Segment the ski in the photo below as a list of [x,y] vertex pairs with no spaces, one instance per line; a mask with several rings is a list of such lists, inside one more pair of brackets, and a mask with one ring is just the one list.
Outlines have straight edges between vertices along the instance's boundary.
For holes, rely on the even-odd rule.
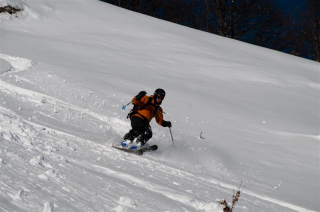
[[136,149],[128,149],[121,147],[116,146],[112,146],[112,147],[122,151],[135,154],[140,155],[144,154],[143,153],[143,151]]
[[112,147],[125,152],[132,153],[137,155],[141,155],[145,152],[147,152],[154,151],[158,149],[158,146],[157,145],[153,145],[145,148],[139,149],[128,149],[121,147],[116,146],[112,146]]
[[145,152],[155,151],[159,148],[158,147],[157,145],[151,145],[153,146],[148,146],[150,147],[140,149],[140,151]]

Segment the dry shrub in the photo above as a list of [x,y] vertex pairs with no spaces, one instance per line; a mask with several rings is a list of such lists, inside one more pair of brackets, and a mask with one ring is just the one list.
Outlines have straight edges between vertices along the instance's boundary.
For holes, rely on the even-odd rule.
[[239,187],[240,188],[237,188],[236,194],[233,194],[232,204],[229,207],[228,201],[227,203],[226,199],[222,200],[219,201],[220,204],[224,206],[223,211],[224,212],[232,212],[235,206],[236,202],[238,202],[241,192],[243,189],[241,191],[242,181]]
[[18,12],[22,11],[22,9],[16,8],[12,6],[8,5],[9,6],[0,7],[0,13],[8,12],[10,15],[14,14]]

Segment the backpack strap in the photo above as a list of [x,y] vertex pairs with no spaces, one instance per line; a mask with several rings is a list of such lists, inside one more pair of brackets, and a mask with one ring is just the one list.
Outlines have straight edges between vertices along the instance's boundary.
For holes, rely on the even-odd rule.
[[129,113],[128,112],[127,118],[131,118],[134,114],[138,114],[144,118],[145,120],[146,118],[137,111],[140,110],[141,110],[145,108],[146,106],[151,105],[152,99],[151,97],[147,97],[149,98],[146,104],[145,104],[139,109],[138,110],[138,105],[134,105],[134,106]]
[[146,104],[142,106],[139,110],[141,110],[145,108],[147,106],[151,104],[152,100],[152,98],[151,97],[147,97],[149,98]]

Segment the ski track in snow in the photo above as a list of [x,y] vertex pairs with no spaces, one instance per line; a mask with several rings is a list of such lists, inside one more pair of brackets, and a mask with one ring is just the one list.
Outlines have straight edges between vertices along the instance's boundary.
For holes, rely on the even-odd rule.
[[[53,154],[57,149],[58,144],[45,144],[44,147],[45,150],[39,151],[44,153],[44,155],[29,159],[29,162],[32,166],[41,167],[47,170],[37,175],[40,180],[54,180],[59,183],[64,190],[68,191],[73,190],[73,192],[80,193],[86,192],[89,187],[75,182],[62,182],[64,177],[59,176],[59,169],[55,169],[49,162],[46,162],[47,157],[54,158],[60,158],[66,163],[75,165],[83,168],[83,170],[89,169],[92,172],[97,172],[107,174],[109,179],[114,177],[118,184],[120,181],[124,181],[120,184],[130,184],[141,189],[153,192],[180,203],[190,210],[192,208],[196,210],[208,209],[208,211],[219,210],[216,203],[205,203],[196,199],[191,195],[187,195],[176,190],[163,186],[155,184],[153,180],[149,182],[144,179],[132,176],[132,173],[127,173],[92,163],[89,163],[78,159],[67,159],[63,156],[58,154]],[[9,140],[12,142],[18,142],[28,149],[39,148],[35,144],[38,137],[37,132],[31,125],[22,123],[25,122],[15,114],[4,108],[0,107],[1,116],[2,120],[10,121],[8,119],[4,119],[4,116],[11,117],[17,122],[13,123],[20,128],[11,128],[15,132],[21,132],[19,133],[1,134],[1,140]],[[184,171],[168,167],[165,167],[155,161],[151,162],[148,158],[146,159],[128,154],[128,156],[137,158],[144,168],[148,168],[160,170],[166,174],[170,173],[180,177],[188,184],[208,184],[208,182],[223,188],[234,189],[234,186],[222,183],[215,180],[198,177]],[[115,160],[123,159],[118,157],[126,155],[101,145],[93,144],[90,150],[88,149],[84,150],[80,149],[77,151],[88,151],[94,153],[94,152],[109,156]],[[309,211],[309,210],[267,197],[259,195],[249,191],[246,191],[246,195],[250,195],[266,201],[268,202],[277,204],[295,211]],[[30,189],[24,190],[22,189],[18,191],[7,191],[8,195],[15,201],[20,201],[26,196],[30,195]],[[71,140],[70,135],[54,130],[47,129],[48,133],[60,137],[65,137],[61,140]],[[44,206],[44,211],[49,211],[53,209],[55,203],[46,202]],[[127,204],[121,203],[121,205],[116,207],[116,212],[120,208],[128,207]],[[72,151],[75,151],[78,147],[71,147],[67,144]],[[7,185],[2,182],[2,186],[11,187],[11,185]],[[80,191],[76,191],[83,186],[86,186]],[[85,140],[81,142],[87,142],[92,144],[92,142]],[[2,163],[6,163],[6,160],[1,159]],[[69,188],[66,188],[66,184],[69,187],[73,187],[73,189]],[[34,132],[27,135],[28,131]],[[29,140],[35,140],[29,144]],[[81,143],[77,145],[81,148]],[[65,165],[59,164],[60,167]],[[72,136],[72,140],[76,137]],[[124,201],[123,198],[120,202]]]
[[[69,137],[69,139],[64,138],[63,140],[69,140],[71,135],[72,139],[78,138],[77,137],[62,131],[48,127],[47,123],[45,128],[38,122],[33,122],[29,120],[24,120],[19,117],[10,110],[0,107],[2,119],[6,116],[17,120],[16,127],[11,129],[9,134],[5,133],[7,130],[1,129],[5,132],[1,132],[1,140],[21,143],[22,141],[23,146],[31,151],[33,148],[40,150],[35,143],[41,144],[41,141],[38,141],[37,135],[31,135],[25,132],[30,130],[36,134],[42,134],[42,131],[60,137]],[[102,171],[109,175],[116,175],[116,180],[124,181],[129,184],[134,184],[134,186],[152,191],[160,194],[175,201],[182,203],[189,207],[197,209],[212,207],[216,208],[218,204],[213,204],[213,206],[204,203],[198,202],[189,203],[193,198],[178,193],[171,189],[168,189],[162,186],[153,185],[153,183],[148,183],[138,178],[124,172],[120,173],[111,169],[94,164],[88,164],[84,162],[79,163],[78,160],[66,159],[63,157],[64,162],[76,164],[80,167],[94,167],[94,171]],[[45,99],[45,104],[58,104],[70,109],[87,114],[103,122],[108,123],[116,127],[115,132],[119,128],[115,125],[121,123],[121,121],[117,119],[112,120],[112,119],[82,108],[70,104],[53,97],[34,91],[19,87],[1,80],[0,81],[0,91],[16,98],[20,98],[30,103],[38,104]],[[51,158],[58,158],[62,156],[54,155],[53,152],[58,151],[54,146],[45,144],[43,152],[44,154],[29,160],[29,164],[35,167],[45,168],[47,170],[42,173],[36,174],[38,179],[46,181],[50,180],[54,180],[60,184],[62,178],[59,174],[59,169],[55,169],[49,162],[46,162],[48,155]],[[26,59],[8,56],[1,54],[1,58],[9,62],[13,68],[12,70],[22,71],[30,68],[31,61]],[[24,196],[27,196],[31,193],[21,189],[16,194],[13,190],[5,192],[11,197],[13,201],[20,201],[24,200]],[[119,211],[126,210],[126,208],[136,204],[126,204],[128,198],[124,197],[120,197],[120,205],[113,210]],[[53,211],[55,204],[51,202],[47,201],[44,204],[43,212]],[[75,182],[71,183],[69,181],[69,186],[73,184],[75,188],[81,188],[81,186]],[[5,164],[7,159],[3,160],[1,157],[1,162]],[[38,130],[32,128],[32,126],[36,126]],[[123,156],[116,151],[115,152],[119,156]],[[3,186],[10,187],[10,186],[3,183]],[[63,188],[67,191],[71,189]],[[75,151],[75,148],[70,148],[74,151]],[[21,134],[17,133],[21,130]],[[5,120],[10,123],[10,120]],[[87,140],[84,141],[92,143]]]
[[[4,108],[0,107],[1,117],[6,122],[0,127],[6,132],[13,131],[9,133],[1,133],[1,140],[9,143],[20,144],[26,149],[22,150],[20,146],[14,145],[18,151],[22,151],[26,150],[30,152],[35,151],[44,153],[37,157],[29,159],[27,163],[38,169],[43,170],[35,174],[39,180],[48,181],[52,181],[66,191],[72,191],[79,194],[83,193],[84,196],[91,196],[93,191],[90,191],[91,183],[81,185],[76,181],[69,181],[65,176],[61,175],[58,167],[64,167],[69,165],[69,169],[77,169],[76,175],[89,170],[93,173],[97,172],[108,175],[109,179],[117,182],[122,181],[139,189],[146,189],[160,194],[175,201],[185,204],[187,208],[199,209],[200,206],[195,207],[194,205],[203,205],[200,207],[208,207],[207,204],[196,201],[190,201],[194,198],[186,196],[175,191],[138,178],[130,174],[113,170],[109,168],[94,164],[88,163],[79,158],[73,159],[66,159],[63,154],[58,154],[66,147],[72,151],[77,151],[80,155],[82,151],[90,152],[84,157],[92,157],[93,153],[99,153],[115,159],[112,160],[119,160],[124,155],[114,150],[112,152],[109,147],[98,145],[86,140],[83,141],[75,147],[67,143],[75,137],[69,138],[62,132],[46,130],[49,135],[56,137],[60,137],[64,141],[58,144],[57,143],[43,142],[38,140],[39,134],[44,138],[48,136],[42,134],[42,130],[35,130],[31,125],[27,124],[16,115]],[[10,180],[5,177],[2,183],[2,194],[4,186],[10,189],[5,192],[11,197],[14,202],[27,201],[28,197],[32,195],[32,189],[28,188],[17,191],[12,190],[12,187],[19,187],[20,183],[14,186]],[[19,156],[15,154],[12,156],[10,145],[8,144],[1,149],[6,153],[1,160],[6,167],[13,162],[9,162],[10,158]],[[52,210],[55,204],[47,201],[44,205],[44,211]],[[154,167],[154,164],[145,159],[141,158],[140,162],[150,164],[146,166]],[[86,142],[90,144],[86,147],[92,146],[84,150],[80,148]],[[33,175],[33,169],[29,167],[29,169],[22,171]],[[17,172],[24,169],[13,163]],[[33,184],[34,179],[30,178],[26,180]],[[9,116],[13,119],[4,119],[5,116]],[[52,193],[49,188],[46,192]],[[11,124],[5,123],[13,121]],[[65,198],[66,195],[60,195]],[[25,133],[30,131],[32,133]],[[68,156],[72,157],[72,154]]]
[[[86,193],[90,185],[80,185],[79,183],[69,181],[66,177],[59,175],[59,168],[53,168],[59,166],[67,166],[60,163],[53,165],[46,161],[48,157],[55,160],[58,158],[68,164],[72,164],[84,170],[89,169],[92,173],[96,172],[106,174],[109,179],[114,178],[113,180],[120,184],[129,184],[140,190],[147,190],[169,199],[182,205],[189,210],[221,211],[216,203],[198,201],[192,194],[188,195],[184,192],[143,179],[133,176],[132,173],[113,169],[93,163],[72,158],[66,159],[66,155],[60,155],[53,152],[59,152],[57,144],[48,144],[47,142],[39,141],[37,137],[46,137],[42,132],[44,128],[39,121],[35,122],[24,120],[20,118],[10,110],[0,107],[2,120],[15,123],[6,123],[7,127],[18,126],[12,128],[10,133],[2,127],[0,140],[10,142],[21,144],[26,149],[18,151],[29,151],[36,150],[45,154],[28,160],[30,165],[47,170],[36,174],[38,179],[44,181],[52,180],[62,188],[58,193],[64,197],[68,195],[59,193],[66,191],[72,191],[76,193]],[[0,91],[14,97],[15,99],[20,98],[30,103],[39,104],[45,100],[45,104],[59,105],[65,108],[86,114],[111,126],[115,132],[119,132],[119,125],[123,127],[127,124],[118,119],[111,118],[71,104],[57,98],[11,84],[0,79]],[[172,168],[162,166],[155,161],[151,162],[148,158],[146,159],[138,157],[140,163],[149,169],[155,170],[156,166],[163,167],[159,172],[163,172],[176,174],[189,184],[202,182],[204,184],[218,185],[219,187],[233,190],[234,186],[223,183],[216,180],[198,177],[186,172]],[[32,192],[30,188],[24,189],[12,190],[11,181],[8,179],[1,183],[1,195],[3,198],[7,194],[15,202],[25,201]],[[27,59],[0,54],[0,58],[6,61],[11,65],[13,72],[19,72],[29,70],[32,66],[32,62]],[[80,144],[75,147],[70,147],[67,141],[78,138],[71,133],[57,127],[49,128],[46,123],[46,132],[58,137],[63,137],[64,143],[72,151],[82,151]],[[257,198],[261,200],[276,204],[294,211],[306,212],[311,211],[285,202],[251,192],[247,189],[246,194]],[[97,145],[91,145],[99,149],[90,149],[90,152],[97,152],[106,156],[115,158],[123,160],[123,157],[137,157],[117,152],[116,150],[111,151],[108,147]],[[112,208],[115,211],[126,211],[130,208],[135,211],[139,204],[127,197],[123,196],[119,200],[119,205]],[[2,167],[7,161],[19,156],[14,153],[10,156],[10,151],[3,147],[1,151],[2,155],[5,151],[6,158],[1,158]],[[46,201],[43,206],[43,211],[48,212],[53,211],[55,206],[55,202]],[[37,199],[37,203],[27,202],[33,207],[39,207]],[[16,189],[22,185],[20,183],[12,187]],[[92,143],[91,141],[83,140],[82,142]],[[41,132],[31,127],[36,126]],[[30,184],[34,179],[29,178]],[[24,170],[24,172],[33,172],[28,170]],[[89,191],[87,195],[93,195]],[[17,171],[22,168],[16,167]],[[53,191],[47,190],[50,194]],[[5,72],[2,74],[7,74],[10,72]],[[45,113],[38,111],[42,113],[45,117]],[[56,207],[59,207],[59,203]]]
[[[116,132],[121,134],[125,132],[119,129],[129,125],[128,123],[123,121],[116,118],[108,117],[98,113],[96,113],[88,109],[85,109],[71,104],[54,97],[50,96],[31,90],[14,85],[6,82],[0,79],[0,91],[12,97],[21,99],[21,101],[30,103],[36,105],[39,109],[40,105],[46,104],[45,108],[46,107],[52,107],[53,112],[57,114],[57,108],[64,108],[64,110],[71,110],[75,113],[83,115],[90,116],[97,121],[104,123],[108,128],[112,128]],[[30,70],[32,62],[28,59],[9,56],[8,55],[0,54],[0,58],[5,60],[12,66],[12,70],[16,70],[20,72],[24,70]],[[45,112],[37,111],[34,112],[52,119],[53,117],[49,115],[47,111]],[[39,120],[34,122],[41,124],[42,122]],[[8,75],[8,72],[3,73]],[[51,127],[57,127],[56,125]]]

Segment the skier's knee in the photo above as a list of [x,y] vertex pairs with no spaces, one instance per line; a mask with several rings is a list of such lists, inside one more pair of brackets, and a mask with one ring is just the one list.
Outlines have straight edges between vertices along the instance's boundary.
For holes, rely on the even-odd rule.
[[133,141],[135,137],[129,132],[130,133],[125,134],[123,138],[125,140],[129,140]]
[[153,138],[152,137],[152,132],[153,131],[150,130],[146,131],[146,132],[144,136],[144,139],[146,143],[149,139]]

